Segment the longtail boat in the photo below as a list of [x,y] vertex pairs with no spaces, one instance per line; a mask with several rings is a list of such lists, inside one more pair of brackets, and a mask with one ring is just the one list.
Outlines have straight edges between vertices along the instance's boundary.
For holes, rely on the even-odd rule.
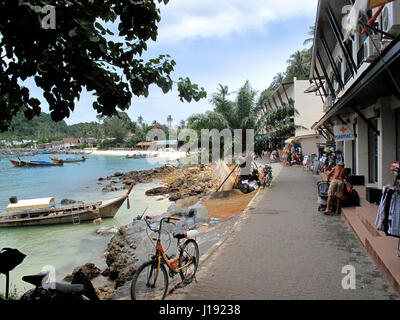
[[71,205],[56,207],[54,203],[54,198],[48,198],[24,200],[18,200],[14,203],[10,203],[7,208],[8,213],[0,213],[0,227],[13,227],[49,225],[70,223],[75,224],[79,224],[83,221],[92,221],[99,218],[113,218],[121,207],[125,200],[129,200],[129,196],[134,185],[131,186],[125,195],[109,200],[86,203],[82,203]]
[[65,163],[56,162],[42,161],[27,161],[8,159],[10,158],[7,159],[15,166],[18,167],[33,167],[52,166],[61,166]]
[[77,159],[60,159],[56,157],[53,158],[49,157],[53,162],[60,163],[71,163],[82,162],[86,161],[86,158],[82,156],[81,158]]

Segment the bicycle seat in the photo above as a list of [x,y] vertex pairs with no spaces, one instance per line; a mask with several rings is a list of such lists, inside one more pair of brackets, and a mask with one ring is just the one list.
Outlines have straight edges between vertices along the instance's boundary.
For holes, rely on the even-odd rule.
[[84,285],[80,284],[71,284],[56,282],[55,285],[55,291],[67,294],[79,294],[84,292],[85,290],[85,289]]
[[183,231],[185,230],[177,230],[177,231],[173,233],[173,237],[177,239],[181,239],[188,238],[196,237],[199,234],[197,230]]
[[41,286],[43,280],[47,275],[49,273],[45,272],[40,272],[40,273],[33,275],[24,276],[22,279],[24,281],[33,285],[37,287],[40,286]]
[[173,237],[177,239],[181,239],[186,238],[187,234],[184,230],[177,230],[177,231],[173,233]]

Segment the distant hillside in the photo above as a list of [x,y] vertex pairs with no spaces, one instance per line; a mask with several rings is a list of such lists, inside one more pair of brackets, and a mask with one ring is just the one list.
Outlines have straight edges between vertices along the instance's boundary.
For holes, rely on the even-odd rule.
[[40,142],[44,142],[61,139],[65,137],[72,137],[77,138],[95,136],[99,134],[99,124],[94,122],[90,123],[82,123],[68,126],[65,121],[56,122],[52,121],[51,117],[49,114],[42,112],[39,117],[35,117],[31,120],[27,120],[21,112],[14,117],[10,130],[4,133],[0,133],[0,140],[16,140],[21,141],[22,139],[29,140],[37,140]]

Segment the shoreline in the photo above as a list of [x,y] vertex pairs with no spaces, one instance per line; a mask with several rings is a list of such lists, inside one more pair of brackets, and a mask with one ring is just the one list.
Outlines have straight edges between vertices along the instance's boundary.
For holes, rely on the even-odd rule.
[[[183,217],[183,223],[200,231],[198,242],[207,253],[213,252],[213,248],[225,240],[237,224],[244,217],[247,209],[256,198],[259,190],[247,195],[242,194],[239,190],[225,191],[215,194],[215,188],[211,188],[206,192],[198,190],[197,195],[184,193],[176,201],[172,201],[168,210],[160,217],[171,214]],[[97,290],[102,300],[124,300],[129,299],[130,282],[134,272],[143,261],[148,258],[149,244],[143,246],[143,234],[145,227],[142,221],[137,221],[121,227],[109,241],[105,251],[106,269],[96,271],[98,276],[93,279]],[[157,196],[170,197],[169,191],[178,187],[175,180],[178,180],[178,185],[185,185],[186,189],[191,190],[195,185],[186,185],[188,180],[197,180],[199,172],[212,170],[215,174],[215,168],[209,167],[178,169],[173,170],[167,165],[167,171],[171,170],[170,174],[163,173],[156,169],[154,177],[148,177],[150,180],[160,178],[169,188],[162,187],[161,193],[156,192]],[[195,217],[192,223],[189,217],[190,208],[195,208]],[[274,178],[279,175],[280,169],[276,165]],[[198,171],[196,176],[194,170]],[[158,174],[165,176],[161,178]]]
[[155,158],[152,159],[157,159],[159,158],[164,159],[175,160],[186,157],[186,152],[178,151],[159,151],[139,150],[94,150],[90,155],[112,156],[124,157],[128,155],[131,156],[138,153],[144,154],[148,154],[153,155],[157,154],[159,155]]

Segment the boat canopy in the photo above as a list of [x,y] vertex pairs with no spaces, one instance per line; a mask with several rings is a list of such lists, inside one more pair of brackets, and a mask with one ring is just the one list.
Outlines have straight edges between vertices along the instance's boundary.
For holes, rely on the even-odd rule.
[[55,205],[55,200],[52,196],[48,198],[42,198],[34,199],[20,200],[19,199],[17,203],[11,203],[7,206],[6,210],[9,211],[21,210],[34,209],[47,208]]

